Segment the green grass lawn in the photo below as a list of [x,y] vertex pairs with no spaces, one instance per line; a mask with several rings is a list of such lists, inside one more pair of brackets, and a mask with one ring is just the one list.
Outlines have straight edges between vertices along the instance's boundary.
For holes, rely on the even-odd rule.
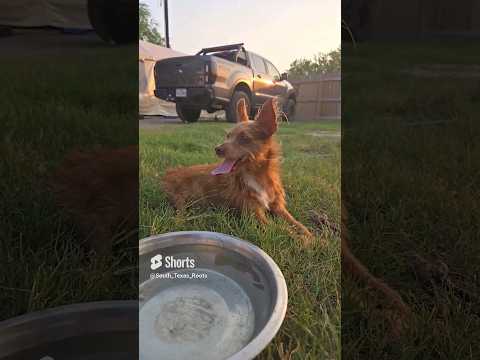
[[[267,252],[277,263],[285,276],[289,293],[289,302],[286,318],[281,329],[275,339],[261,355],[260,359],[291,359],[311,360],[340,358],[340,306],[339,288],[340,274],[339,237],[327,229],[317,232],[317,240],[311,248],[305,249],[290,236],[285,222],[274,218],[267,226],[261,226],[252,215],[233,215],[227,209],[193,210],[180,217],[169,204],[159,185],[167,167],[219,162],[213,151],[214,146],[222,141],[226,129],[232,128],[232,124],[199,122],[195,124],[165,124],[154,130],[141,130],[140,138],[140,237],[174,231],[189,230],[214,231],[233,235],[252,242]],[[322,137],[313,135],[325,131],[338,133],[340,129],[339,122],[282,124],[277,135],[283,149],[282,176],[287,195],[288,207],[292,214],[309,228],[315,229],[310,217],[310,210],[325,211],[331,219],[338,222],[340,211],[340,139],[336,137]],[[319,245],[322,239],[326,241],[326,246]]]
[[[480,130],[478,115],[480,111],[480,84],[478,76],[464,77],[447,76],[431,77],[414,76],[408,72],[424,64],[458,64],[459,68],[477,65],[479,53],[475,43],[455,43],[446,41],[441,43],[359,43],[357,49],[343,47],[342,113],[342,196],[349,208],[349,228],[352,250],[375,274],[379,275],[400,292],[413,311],[412,322],[403,337],[396,342],[384,342],[385,327],[366,315],[375,311],[378,299],[365,302],[365,291],[347,278],[342,283],[342,352],[345,359],[480,359],[480,228],[479,184]],[[446,282],[438,281],[438,274],[429,271],[413,259],[419,255],[436,268],[442,263],[448,267]]]

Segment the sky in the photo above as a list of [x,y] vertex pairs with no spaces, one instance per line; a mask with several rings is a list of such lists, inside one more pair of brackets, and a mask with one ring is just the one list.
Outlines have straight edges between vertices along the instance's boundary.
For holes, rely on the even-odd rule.
[[[281,72],[285,71],[296,58],[311,58],[319,52],[328,52],[340,47],[341,0],[169,0],[170,45],[175,50],[192,55],[204,47],[243,42],[246,49],[255,52],[271,61]],[[139,0],[149,6],[153,17],[159,26],[158,31],[164,36],[164,15],[163,0]]]

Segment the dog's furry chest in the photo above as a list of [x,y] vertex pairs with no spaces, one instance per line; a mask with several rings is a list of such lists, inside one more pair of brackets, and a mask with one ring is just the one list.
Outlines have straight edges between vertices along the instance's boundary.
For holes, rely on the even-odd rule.
[[270,209],[270,204],[272,199],[265,187],[252,175],[247,174],[243,176],[243,183],[247,186],[248,190],[254,193],[257,199],[266,209]]

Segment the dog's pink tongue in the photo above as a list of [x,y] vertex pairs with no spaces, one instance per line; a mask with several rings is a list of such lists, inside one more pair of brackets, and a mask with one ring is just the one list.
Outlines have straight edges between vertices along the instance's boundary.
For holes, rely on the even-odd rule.
[[228,160],[223,160],[225,161],[221,164],[210,173],[213,175],[217,175],[230,173],[232,170],[236,162]]

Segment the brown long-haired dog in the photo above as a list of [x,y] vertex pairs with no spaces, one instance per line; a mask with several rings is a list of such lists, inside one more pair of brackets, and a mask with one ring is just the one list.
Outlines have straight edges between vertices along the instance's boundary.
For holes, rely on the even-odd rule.
[[309,230],[292,216],[286,208],[285,192],[281,181],[279,164],[280,148],[274,137],[277,127],[278,110],[276,99],[271,99],[266,102],[261,109],[255,121],[249,120],[244,102],[240,102],[237,109],[241,121],[228,133],[224,142],[215,148],[216,155],[223,159],[222,164],[199,165],[168,170],[164,178],[163,187],[173,205],[178,209],[185,208],[188,204],[213,205],[226,206],[244,211],[250,211],[256,214],[259,221],[267,223],[266,213],[268,212],[281,217],[294,226],[302,236],[302,241],[306,244],[310,242],[312,236]]

